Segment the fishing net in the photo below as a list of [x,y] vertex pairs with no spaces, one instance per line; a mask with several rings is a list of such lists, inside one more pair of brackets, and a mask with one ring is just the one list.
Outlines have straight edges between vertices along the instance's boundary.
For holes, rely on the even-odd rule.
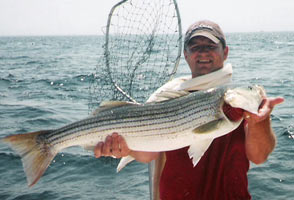
[[[106,100],[129,101],[144,103],[155,90],[173,77],[177,70],[182,52],[182,37],[181,22],[176,0],[123,0],[113,6],[110,12],[107,23],[105,35],[105,42],[101,49],[103,49],[96,68],[90,88],[90,93],[89,110],[90,112],[97,108],[101,102]],[[153,182],[154,164],[149,164],[150,194],[150,199],[153,199]],[[109,162],[109,158],[104,158],[104,162]],[[113,163],[112,159],[109,163]],[[117,165],[117,160],[114,164]]]
[[178,9],[175,0],[124,0],[114,5],[110,12],[107,23],[105,35],[105,42],[103,46],[103,53],[100,57],[94,75],[93,81],[90,86],[90,98],[89,109],[90,111],[97,107],[101,101],[110,100],[130,101],[143,103],[156,89],[173,77],[176,72],[180,59],[182,48],[182,42],[181,23]]

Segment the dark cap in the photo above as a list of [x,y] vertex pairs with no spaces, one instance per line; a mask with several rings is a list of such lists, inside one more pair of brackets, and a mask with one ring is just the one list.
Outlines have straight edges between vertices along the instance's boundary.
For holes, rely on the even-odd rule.
[[226,47],[226,43],[224,34],[219,25],[213,22],[206,20],[202,20],[204,21],[200,21],[196,22],[189,27],[185,35],[184,45],[185,49],[187,45],[191,39],[197,36],[202,36],[206,37],[211,40],[216,44],[220,42],[223,44],[223,47]]

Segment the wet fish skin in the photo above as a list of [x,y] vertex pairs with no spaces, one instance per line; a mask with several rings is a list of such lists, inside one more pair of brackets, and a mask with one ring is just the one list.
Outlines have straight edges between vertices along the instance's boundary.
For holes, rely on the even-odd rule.
[[189,145],[189,155],[192,159],[195,166],[214,138],[221,136],[237,128],[242,121],[232,122],[226,118],[221,109],[224,102],[251,112],[256,113],[265,93],[262,87],[256,86],[252,87],[238,88],[222,87],[189,94],[171,91],[162,94],[167,100],[159,103],[135,104],[128,102],[116,102],[104,103],[92,116],[65,126],[55,130],[51,130],[20,134],[5,137],[1,141],[9,144],[21,157],[29,186],[34,185],[40,178],[58,152],[65,148],[78,145],[88,149],[93,149],[98,142],[104,141],[107,136],[114,132],[117,132],[124,137],[130,149],[138,151],[153,151],[157,152],[178,149]]

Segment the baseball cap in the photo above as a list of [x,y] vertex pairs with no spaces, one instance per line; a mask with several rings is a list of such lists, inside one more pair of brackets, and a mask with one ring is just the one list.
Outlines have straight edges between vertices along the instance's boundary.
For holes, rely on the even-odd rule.
[[226,45],[225,37],[223,32],[219,26],[219,25],[211,21],[207,20],[204,20],[196,22],[189,27],[185,35],[184,45],[186,49],[186,47],[187,45],[191,39],[197,36],[202,36],[206,37],[211,40],[216,44],[220,42],[224,45],[222,46],[225,47]]

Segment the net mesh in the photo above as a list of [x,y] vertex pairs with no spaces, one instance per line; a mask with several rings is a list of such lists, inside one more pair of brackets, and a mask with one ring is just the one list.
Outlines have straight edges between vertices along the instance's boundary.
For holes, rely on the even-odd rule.
[[181,27],[179,14],[175,0],[124,0],[115,5],[110,11],[105,36],[105,42],[103,46],[103,53],[98,62],[90,88],[90,100],[89,107],[90,111],[97,107],[101,101],[108,100],[121,100],[134,101],[142,103],[160,86],[171,78],[175,74],[180,59],[182,47]]

